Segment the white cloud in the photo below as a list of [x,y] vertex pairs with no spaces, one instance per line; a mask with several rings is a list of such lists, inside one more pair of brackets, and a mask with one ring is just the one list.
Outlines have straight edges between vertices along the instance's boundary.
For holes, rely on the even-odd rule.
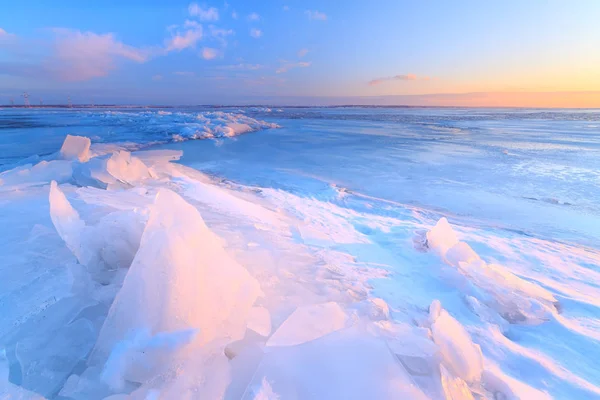
[[308,49],[304,48],[302,49],[301,49],[297,52],[297,56],[300,58],[303,58],[309,51]]
[[155,75],[152,78],[153,81],[159,81],[163,79],[163,76],[159,74]]
[[221,46],[223,47],[227,46],[227,39],[226,41],[227,36],[234,35],[235,32],[231,29],[224,29],[216,27],[212,25],[209,26],[209,31],[208,35],[213,38],[220,43]]
[[140,63],[147,61],[150,53],[127,45],[115,39],[114,34],[99,34],[66,29],[54,29],[53,32],[57,35],[54,47],[54,53],[49,62],[48,68],[54,72],[61,79],[71,81],[82,81],[97,77],[105,76],[116,67],[116,60],[125,59]]
[[[184,24],[184,27],[187,28],[195,27],[199,27],[200,25],[197,21],[191,20],[186,20]],[[177,28],[179,26],[175,25],[173,25],[169,27],[168,30],[172,30]],[[170,28],[172,29],[169,29]]]
[[173,50],[180,51],[189,47],[194,47],[197,42],[201,39],[203,34],[201,25],[199,25],[182,32],[179,32],[171,37],[166,44],[166,52],[175,51]]
[[283,6],[283,11],[289,11],[290,9],[290,7],[286,5]]
[[205,47],[202,51],[202,57],[206,60],[211,60],[217,57],[218,53],[217,49]]
[[253,12],[247,16],[247,19],[250,21],[257,21],[261,19],[260,15],[255,12]]
[[261,30],[253,28],[253,29],[250,30],[250,36],[252,36],[254,38],[260,38],[262,35],[263,34]]
[[15,38],[16,38],[16,35],[14,34],[9,33],[5,30],[1,28],[0,29],[0,41],[10,41]]
[[308,10],[304,12],[308,17],[311,20],[318,20],[325,21],[327,20],[327,16],[326,14],[315,10],[315,11]]
[[191,3],[188,8],[188,13],[192,16],[198,17],[201,21],[216,21],[219,19],[219,15],[218,11],[215,7],[211,7],[205,10],[196,3]]
[[427,77],[420,77],[420,78],[413,74],[404,74],[402,75],[397,75],[389,77],[378,78],[370,81],[368,84],[372,86],[378,85],[387,81],[405,81],[424,80],[428,80],[431,78]]
[[233,33],[235,32],[231,29],[226,29],[218,28],[214,26],[210,25],[212,26],[209,26],[210,31],[210,35],[214,37],[219,37],[223,38],[227,36],[235,34]]
[[297,68],[305,68],[310,66],[312,62],[304,62],[290,63],[283,61],[281,66],[276,70],[276,73],[279,74],[284,73],[292,69]]
[[236,11],[233,11],[231,15],[232,18],[234,19],[238,19],[238,15]]

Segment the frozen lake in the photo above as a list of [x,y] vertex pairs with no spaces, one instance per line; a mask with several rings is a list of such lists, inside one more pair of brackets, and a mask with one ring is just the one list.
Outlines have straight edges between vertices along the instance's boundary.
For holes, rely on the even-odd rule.
[[[0,268],[0,372],[0,391],[65,399],[104,398],[115,393],[142,399],[157,392],[160,399],[192,388],[206,398],[306,398],[308,392],[316,398],[398,398],[441,398],[452,395],[465,398],[600,398],[600,373],[595,365],[600,353],[600,114],[597,110],[540,110],[425,108],[184,108],[176,109],[56,110],[0,109],[0,247],[5,259]],[[184,365],[190,376],[211,376],[208,384],[192,384],[184,378],[167,378],[161,369],[139,372],[139,362],[173,370]],[[220,296],[218,313],[190,318],[188,325],[168,316],[195,312],[191,304],[213,301]],[[183,279],[213,279],[215,296],[199,298],[181,283]],[[190,340],[176,336],[165,349],[145,336],[179,331],[188,326],[200,332]],[[90,137],[90,150],[75,147],[75,157],[59,151],[67,134]],[[235,275],[240,288],[259,283],[262,293],[243,299],[230,282]],[[224,338],[244,338],[234,351]],[[216,264],[229,271],[227,279],[212,269]],[[138,358],[148,348],[160,348],[162,352]],[[174,274],[171,284],[158,284],[164,275]],[[194,363],[181,355],[180,350],[196,356]],[[205,278],[196,277],[190,269],[201,268]],[[211,242],[211,253],[197,248]],[[246,330],[263,334],[249,339]],[[157,314],[164,303],[169,310]],[[324,372],[313,367],[325,363]]]

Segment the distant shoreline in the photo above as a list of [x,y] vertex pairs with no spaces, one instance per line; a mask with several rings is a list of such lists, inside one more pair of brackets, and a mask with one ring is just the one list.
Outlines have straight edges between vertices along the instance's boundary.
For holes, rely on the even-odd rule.
[[16,105],[0,105],[0,109],[12,108],[19,109],[90,109],[124,108],[139,109],[152,109],[161,108],[165,109],[184,108],[212,108],[216,109],[229,108],[266,108],[283,109],[292,108],[296,109],[323,108],[333,109],[340,108],[363,108],[386,109],[418,109],[425,108],[448,109],[514,109],[547,110],[559,110],[563,109],[576,110],[600,110],[600,107],[538,107],[516,106],[453,106],[431,105],[365,105],[357,104],[335,105],[272,105],[266,104],[234,105],[206,105],[202,104],[194,105],[132,105],[104,104],[96,105],[82,104],[70,105],[56,104],[54,105],[38,105],[34,106]]

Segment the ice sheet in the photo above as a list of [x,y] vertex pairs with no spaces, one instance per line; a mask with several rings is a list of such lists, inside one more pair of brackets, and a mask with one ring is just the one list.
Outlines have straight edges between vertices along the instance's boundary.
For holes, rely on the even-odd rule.
[[[29,148],[45,148],[27,159],[3,159],[15,164],[0,175],[0,340],[4,352],[2,390],[28,395],[76,399],[285,398],[388,398],[590,398],[600,397],[600,377],[595,362],[600,356],[599,251],[591,238],[599,237],[594,174],[598,129],[588,127],[595,114],[582,111],[558,113],[442,110],[286,109],[275,114],[259,108],[240,111],[159,110],[82,111],[78,118],[91,126],[72,131],[91,133],[91,147],[84,138],[64,142],[71,155],[63,159],[60,141],[33,140]],[[151,143],[209,137],[218,141],[189,142],[139,151]],[[59,112],[38,117],[55,122],[73,115]],[[262,134],[227,137],[264,128]],[[26,147],[7,147],[16,155]]]

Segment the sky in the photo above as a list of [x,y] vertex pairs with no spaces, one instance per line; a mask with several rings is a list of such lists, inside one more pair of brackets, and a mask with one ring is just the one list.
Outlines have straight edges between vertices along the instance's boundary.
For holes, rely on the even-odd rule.
[[526,0],[453,1],[419,0],[343,0],[222,1],[94,0],[19,1],[0,0],[0,104],[23,103],[23,92],[28,91],[31,103],[80,103],[178,105],[205,104],[279,104],[283,105],[352,104],[479,106],[600,107],[600,0]]

